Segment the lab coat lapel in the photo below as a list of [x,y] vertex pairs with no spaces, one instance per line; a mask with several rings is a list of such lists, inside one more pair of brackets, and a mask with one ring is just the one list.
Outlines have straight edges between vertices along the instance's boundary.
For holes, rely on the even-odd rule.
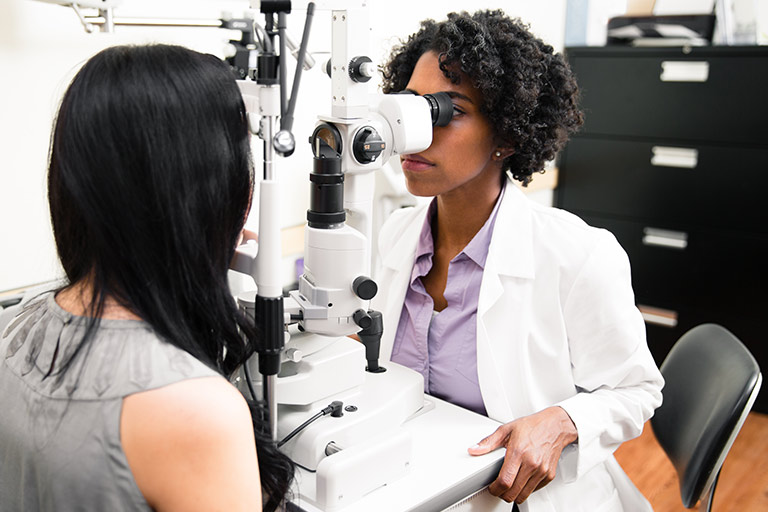
[[417,208],[412,215],[412,219],[396,240],[388,241],[393,244],[382,264],[382,273],[377,278],[380,282],[380,286],[386,286],[388,290],[384,304],[380,306],[384,316],[384,331],[382,336],[380,353],[382,360],[390,360],[394,340],[411,275],[418,240],[427,210],[426,206]]
[[523,346],[527,337],[526,306],[521,303],[526,295],[521,289],[529,286],[534,276],[533,244],[530,206],[526,197],[514,184],[508,182],[497,216],[485,266],[478,304],[477,327],[477,360],[480,387],[486,409],[490,417],[500,421],[510,421],[517,416],[514,405],[516,395],[524,394],[525,384],[517,375],[510,375],[510,370],[520,353],[519,347]]

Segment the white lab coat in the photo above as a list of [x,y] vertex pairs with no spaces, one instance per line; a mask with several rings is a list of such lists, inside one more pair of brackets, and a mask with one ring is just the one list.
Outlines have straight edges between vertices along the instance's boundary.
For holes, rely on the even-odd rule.
[[[534,203],[511,183],[507,186],[496,220],[480,290],[477,319],[477,364],[481,394],[489,417],[504,423],[554,405],[562,405],[577,426],[579,441],[563,450],[555,480],[532,495],[521,507],[521,512],[647,511],[652,509],[611,455],[622,442],[640,435],[644,424],[661,403],[662,378],[647,347],[643,320],[634,303],[628,257],[610,232],[588,226],[573,214]],[[394,212],[380,232],[377,280],[381,289],[372,306],[385,314],[381,358],[389,359],[414,260],[417,242],[428,207],[424,205]]]

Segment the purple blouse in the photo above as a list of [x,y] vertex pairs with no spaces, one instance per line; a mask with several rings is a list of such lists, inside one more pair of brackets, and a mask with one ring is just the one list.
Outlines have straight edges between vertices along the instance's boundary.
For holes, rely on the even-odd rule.
[[422,277],[427,275],[432,267],[434,248],[431,225],[436,212],[436,198],[432,201],[422,228],[416,252],[416,257],[395,338],[391,360],[423,374],[426,393],[481,414],[487,415],[480,391],[477,372],[476,321],[479,293],[486,259],[496,217],[503,193],[503,189],[492,212],[483,226],[465,248],[450,261],[444,295],[448,306],[441,312],[434,311],[434,303],[422,283]]

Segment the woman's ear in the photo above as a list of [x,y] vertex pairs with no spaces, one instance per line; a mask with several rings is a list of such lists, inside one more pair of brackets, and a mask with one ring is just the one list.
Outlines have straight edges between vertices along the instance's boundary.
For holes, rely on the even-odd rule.
[[496,147],[493,152],[492,157],[494,160],[501,161],[515,153],[514,148],[502,147]]

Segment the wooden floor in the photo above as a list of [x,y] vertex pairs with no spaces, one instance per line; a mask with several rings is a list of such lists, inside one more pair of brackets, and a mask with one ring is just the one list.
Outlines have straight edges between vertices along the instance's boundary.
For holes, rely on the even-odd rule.
[[[768,511],[768,414],[750,413],[724,464],[716,489],[712,512],[737,511],[741,512]],[[623,444],[616,453],[616,458],[636,485],[651,503],[655,512],[680,512],[688,510],[682,506],[676,472],[654,437],[650,424],[646,424],[643,434],[638,438]]]

